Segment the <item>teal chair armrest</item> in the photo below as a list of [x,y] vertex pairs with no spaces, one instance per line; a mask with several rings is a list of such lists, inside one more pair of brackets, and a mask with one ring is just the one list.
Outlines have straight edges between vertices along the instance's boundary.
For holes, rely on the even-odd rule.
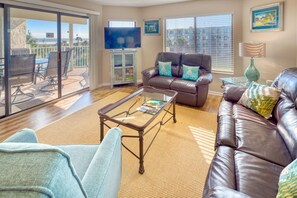
[[87,193],[88,197],[94,198],[109,197],[117,197],[118,192],[120,187],[121,176],[122,172],[122,155],[121,136],[122,132],[120,128],[111,128],[107,133],[105,137],[101,143],[92,160],[82,180],[82,183]]
[[16,133],[5,140],[3,141],[7,143],[9,142],[13,142],[28,143],[38,143],[38,140],[36,135],[34,131],[34,130],[26,128],[24,129],[23,129],[17,132]]

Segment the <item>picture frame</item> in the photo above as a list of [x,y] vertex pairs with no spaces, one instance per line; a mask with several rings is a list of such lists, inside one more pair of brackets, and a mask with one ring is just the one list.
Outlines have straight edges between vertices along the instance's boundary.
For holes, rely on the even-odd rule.
[[251,32],[270,31],[283,31],[283,2],[279,2],[277,3],[269,4],[267,5],[254,7],[250,9],[250,28]]
[[144,20],[144,34],[147,35],[160,35],[160,19],[151,19],[147,20]]

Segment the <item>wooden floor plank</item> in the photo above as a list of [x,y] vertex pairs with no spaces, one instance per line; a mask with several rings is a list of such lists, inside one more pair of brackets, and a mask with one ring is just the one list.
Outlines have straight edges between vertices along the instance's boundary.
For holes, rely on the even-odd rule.
[[[31,128],[35,130],[43,127],[49,124],[83,108],[90,105],[99,100],[118,91],[129,93],[133,92],[138,88],[134,86],[120,86],[112,89],[109,87],[103,87],[92,91],[88,91],[60,100],[38,107],[22,112],[0,120],[0,141],[2,141],[17,131],[23,128]],[[197,109],[208,112],[216,114],[218,110],[221,99],[221,96],[208,95],[207,101],[203,107]]]

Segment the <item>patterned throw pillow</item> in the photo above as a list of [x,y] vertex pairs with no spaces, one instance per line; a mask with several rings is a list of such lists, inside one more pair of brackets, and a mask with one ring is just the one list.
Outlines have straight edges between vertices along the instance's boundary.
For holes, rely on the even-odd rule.
[[191,66],[183,65],[183,73],[182,78],[183,80],[187,80],[196,81],[198,79],[199,75],[198,76],[199,70],[199,66]]
[[272,87],[265,85],[259,85],[258,83],[252,82],[248,88],[243,94],[238,103],[256,112],[261,115],[265,118],[267,119],[271,117],[271,112],[272,114],[273,109],[277,102],[280,96],[281,92],[281,90],[277,88]]
[[164,76],[172,77],[172,75],[171,66],[172,62],[163,62],[159,61],[159,75]]
[[294,161],[284,168],[280,175],[279,181],[278,184],[278,191],[277,198],[284,198],[293,197],[297,197],[297,160],[294,160]]

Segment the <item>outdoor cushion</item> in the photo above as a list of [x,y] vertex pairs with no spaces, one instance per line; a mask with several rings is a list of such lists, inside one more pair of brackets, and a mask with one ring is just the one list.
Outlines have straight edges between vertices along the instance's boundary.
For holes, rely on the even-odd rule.
[[190,93],[196,94],[197,93],[197,89],[195,85],[195,81],[188,81],[180,79],[176,79],[171,83],[170,88],[173,90],[180,91]]

